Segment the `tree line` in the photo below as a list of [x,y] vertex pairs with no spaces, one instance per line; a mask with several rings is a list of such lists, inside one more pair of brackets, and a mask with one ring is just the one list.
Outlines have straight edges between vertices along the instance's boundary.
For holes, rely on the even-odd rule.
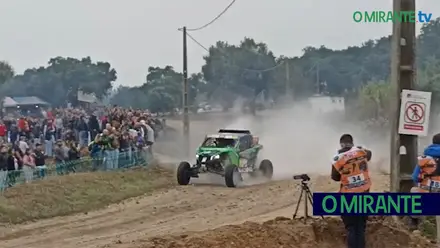
[[[265,43],[246,37],[237,46],[220,40],[208,49],[200,72],[189,76],[189,100],[192,107],[203,101],[216,102],[227,108],[238,97],[251,99],[264,92],[264,96],[276,100],[286,95],[290,95],[297,99],[305,98],[316,93],[326,94],[332,96],[344,96],[348,99],[352,99],[353,104],[364,109],[363,115],[374,117],[387,112],[389,91],[390,63],[390,35],[376,40],[369,40],[358,46],[351,46],[341,50],[335,50],[324,47],[304,47],[302,56],[294,57],[283,56],[276,57]],[[15,75],[12,66],[5,62],[0,62],[0,92],[2,96],[37,96],[55,106],[62,106],[67,101],[74,103],[78,89],[86,93],[93,93],[99,98],[105,97],[112,88],[112,84],[117,78],[116,70],[107,62],[93,62],[90,57],[79,59],[58,57],[50,59],[46,67],[28,69],[23,74]],[[159,67],[150,66],[147,70],[145,81],[141,86],[133,87],[122,86],[114,90],[111,102],[123,106],[138,108],[148,108],[153,111],[169,111],[182,105],[182,85],[183,75],[171,66]],[[435,99],[440,99],[440,17],[434,21],[424,24],[417,39],[417,85],[419,89],[432,91]]]

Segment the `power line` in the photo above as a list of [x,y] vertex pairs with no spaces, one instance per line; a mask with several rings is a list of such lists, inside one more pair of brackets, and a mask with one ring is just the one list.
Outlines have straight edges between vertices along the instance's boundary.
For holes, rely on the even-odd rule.
[[191,35],[187,33],[186,35],[194,42],[198,45],[203,49],[209,53],[209,49],[204,46],[192,36]]
[[[265,72],[273,70],[284,64],[285,60],[282,60],[280,63],[272,67],[265,69],[260,70],[254,69],[240,68],[246,71],[263,72]],[[194,37],[187,33],[186,35],[194,42],[203,49],[209,53],[209,49],[207,48],[194,38]],[[223,56],[227,57],[227,55],[223,54]]]
[[191,29],[187,29],[187,31],[198,31],[203,29],[214,23],[216,21],[224,14],[228,11],[231,6],[232,8],[232,6],[236,1],[237,0],[233,0],[225,9],[212,20],[206,24],[198,28]]

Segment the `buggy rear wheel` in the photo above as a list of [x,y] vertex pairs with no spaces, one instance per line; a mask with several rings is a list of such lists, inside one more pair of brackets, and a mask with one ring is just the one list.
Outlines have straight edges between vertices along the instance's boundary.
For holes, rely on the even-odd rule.
[[180,163],[177,170],[177,181],[179,185],[188,185],[190,181],[191,175],[191,166],[188,162],[184,161],[182,162],[180,162]]
[[271,161],[267,159],[265,159],[261,161],[259,166],[259,170],[262,172],[263,176],[269,179],[271,179],[273,175],[273,166]]

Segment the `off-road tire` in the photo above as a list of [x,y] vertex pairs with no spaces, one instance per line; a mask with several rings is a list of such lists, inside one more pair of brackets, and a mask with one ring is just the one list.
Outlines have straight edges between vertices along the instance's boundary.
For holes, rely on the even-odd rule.
[[230,164],[225,166],[224,173],[225,183],[227,187],[233,188],[237,187],[236,181],[235,183],[234,181],[234,173],[239,173],[238,168],[237,166],[233,164]]
[[191,165],[187,162],[183,161],[182,163],[181,161],[177,169],[177,181],[179,185],[188,185],[190,182],[191,174]]
[[259,169],[262,173],[265,178],[271,179],[273,175],[273,165],[271,161],[267,159],[265,159],[260,162]]

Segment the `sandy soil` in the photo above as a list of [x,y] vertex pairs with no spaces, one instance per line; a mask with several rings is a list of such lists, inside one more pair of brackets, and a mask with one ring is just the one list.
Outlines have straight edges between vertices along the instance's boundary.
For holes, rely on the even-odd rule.
[[[3,248],[25,247],[29,248],[64,247],[81,247],[85,248],[98,247],[102,245],[117,244],[116,248],[123,244],[130,244],[138,239],[168,234],[176,234],[188,231],[200,231],[218,227],[229,224],[237,224],[247,221],[265,221],[280,216],[292,217],[299,191],[298,182],[291,180],[284,180],[232,189],[226,188],[222,185],[212,185],[200,183],[194,185],[177,187],[111,206],[104,210],[71,216],[54,218],[33,223],[0,229],[0,241]],[[338,186],[324,177],[316,177],[311,184],[312,189],[318,191],[334,189]],[[386,181],[385,177],[376,181]]]

